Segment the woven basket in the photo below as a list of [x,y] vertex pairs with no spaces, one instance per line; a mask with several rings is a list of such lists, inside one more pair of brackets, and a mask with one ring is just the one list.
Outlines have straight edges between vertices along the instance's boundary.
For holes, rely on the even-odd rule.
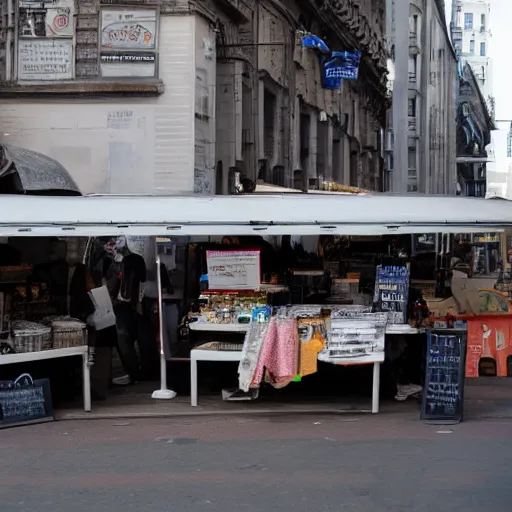
[[14,323],[12,330],[13,347],[16,353],[36,352],[51,349],[52,347],[52,342],[51,329],[40,324],[24,321]]
[[55,349],[76,347],[86,345],[86,325],[81,322],[75,321],[68,321],[64,320],[62,321],[53,321],[52,326],[53,348]]

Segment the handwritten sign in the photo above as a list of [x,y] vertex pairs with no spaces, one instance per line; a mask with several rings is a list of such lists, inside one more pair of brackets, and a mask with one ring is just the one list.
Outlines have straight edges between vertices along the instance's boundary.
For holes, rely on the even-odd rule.
[[73,78],[73,45],[72,40],[56,39],[20,39],[18,45],[18,75],[20,80],[47,80],[51,81],[60,80],[68,80]]
[[214,290],[259,290],[261,279],[260,262],[260,251],[254,250],[246,251],[207,251],[206,255],[209,289]]
[[457,334],[443,334],[439,330],[438,333],[428,333],[427,340],[426,369],[421,416],[424,421],[436,423],[457,423],[461,421],[463,412],[463,396],[465,372],[464,373],[466,342],[463,333]]
[[389,323],[396,324],[403,324],[407,322],[407,309],[409,281],[409,274],[407,266],[385,266],[379,265],[377,268],[374,298],[374,306],[376,311],[388,313],[389,317]]

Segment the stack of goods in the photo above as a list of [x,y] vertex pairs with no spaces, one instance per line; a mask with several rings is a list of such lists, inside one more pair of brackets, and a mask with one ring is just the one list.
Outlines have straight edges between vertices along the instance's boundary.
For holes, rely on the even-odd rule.
[[328,337],[325,349],[319,355],[319,360],[334,363],[350,360],[351,358],[372,357],[381,356],[384,360],[385,335],[385,331],[388,318],[386,313],[359,313],[351,312],[351,315],[331,315]]
[[16,353],[35,352],[51,349],[52,347],[52,341],[51,328],[48,327],[42,324],[25,321],[16,321],[12,323],[12,342],[13,348]]
[[256,309],[267,305],[267,297],[265,293],[253,293],[245,292],[243,293],[216,293],[203,296],[207,298],[207,303],[200,308],[200,319],[208,323],[219,324],[227,324],[250,323],[252,312]]

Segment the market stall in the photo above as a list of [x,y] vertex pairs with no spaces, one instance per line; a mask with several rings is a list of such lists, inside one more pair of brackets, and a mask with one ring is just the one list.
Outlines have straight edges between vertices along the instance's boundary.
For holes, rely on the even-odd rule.
[[[81,308],[77,305],[87,293],[85,277],[77,268],[76,262],[66,262],[68,245],[64,239],[50,238],[40,238],[28,243],[13,240],[3,239],[0,247],[0,300],[0,365],[25,364],[52,359],[66,359],[78,355],[82,360],[81,370],[84,407],[86,411],[91,411],[90,367],[93,355],[88,344],[87,326],[83,319],[74,318],[71,313],[81,315]],[[73,249],[74,244],[70,243],[69,250]]]
[[[502,226],[512,224],[512,205],[506,202],[461,198],[408,196],[402,197],[379,195],[291,195],[286,196],[170,197],[115,197],[111,196],[65,197],[59,198],[11,196],[0,197],[0,207],[4,213],[0,222],[0,236],[17,237],[63,236],[70,237],[121,236],[157,236],[188,237],[189,242],[195,237],[252,236],[256,235],[279,236],[392,236],[439,232],[462,233],[500,230]],[[390,278],[404,278],[405,270],[394,276],[396,264],[383,264],[383,282],[373,281],[377,296],[367,290],[360,294],[365,272],[340,272],[339,276],[331,275],[330,302],[308,303],[309,312],[297,315],[293,308],[284,308],[289,302],[275,302],[268,297],[273,293],[265,293],[265,303],[255,303],[235,321],[218,323],[198,318],[189,324],[190,331],[236,330],[243,336],[260,324],[274,330],[272,319],[281,316],[282,324],[297,325],[310,317],[319,324],[310,333],[324,333],[321,353],[335,364],[363,362],[377,363],[385,359],[385,335],[418,333],[417,328],[410,325],[405,317],[399,320],[394,313],[403,313],[407,300],[403,292],[393,295],[403,285],[399,282],[389,284]],[[313,272],[303,268],[295,268],[287,282],[276,282],[272,272],[249,283],[242,284],[246,291],[269,292],[274,287],[285,287],[279,291],[304,299],[311,288],[325,298]],[[263,323],[253,317],[254,310],[271,305],[272,309]],[[318,348],[320,340],[311,336],[295,344],[298,350],[302,351],[302,344]],[[336,311],[349,311],[351,305],[364,307],[348,320],[342,314],[336,319]],[[340,351],[329,345],[335,337],[336,330],[344,357],[351,358],[336,361]],[[357,331],[358,342],[369,341],[364,347],[353,347],[347,342],[355,334],[350,329]],[[333,272],[323,267],[319,272],[324,276]],[[236,358],[244,358],[245,351],[237,351]],[[300,378],[299,371],[284,377]],[[300,359],[296,358],[296,370],[300,370]],[[246,270],[244,279],[255,275]],[[348,294],[352,303],[343,304]],[[322,306],[313,316],[310,310]],[[372,339],[361,339],[361,333]],[[378,370],[374,374],[378,386]],[[358,361],[359,356],[367,360]],[[370,307],[370,313],[363,308]]]

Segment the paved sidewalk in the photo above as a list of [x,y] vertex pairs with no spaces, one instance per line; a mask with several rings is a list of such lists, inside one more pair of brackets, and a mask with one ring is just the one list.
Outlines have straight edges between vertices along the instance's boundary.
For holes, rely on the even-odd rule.
[[[370,398],[306,397],[283,395],[268,396],[264,394],[254,402],[224,402],[219,394],[199,396],[199,407],[190,407],[190,396],[183,395],[169,401],[151,400],[151,392],[158,387],[157,383],[146,383],[137,385],[113,390],[107,401],[94,403],[92,413],[87,413],[78,405],[57,410],[56,415],[59,420],[168,417],[240,415],[255,415],[326,414],[334,414],[355,413],[370,410]],[[512,379],[503,378],[467,379],[465,391],[465,420],[473,420],[492,418],[512,418]],[[405,402],[381,401],[381,414],[401,415],[405,418],[419,418],[420,406],[418,400],[410,399]]]

